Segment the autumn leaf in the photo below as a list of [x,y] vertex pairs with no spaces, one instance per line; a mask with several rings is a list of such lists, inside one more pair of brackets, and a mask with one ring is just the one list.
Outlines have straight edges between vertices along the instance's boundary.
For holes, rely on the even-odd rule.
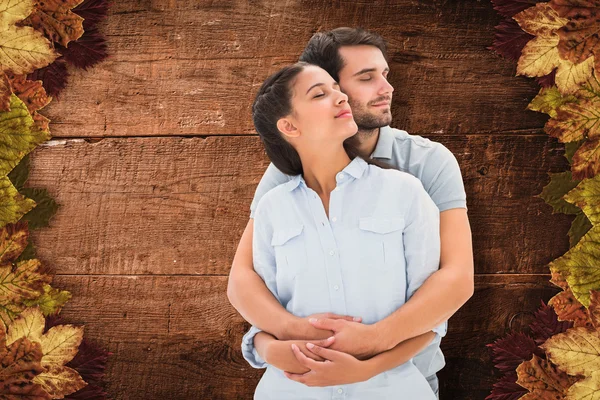
[[76,7],[71,10],[83,18],[84,18],[83,25],[85,31],[88,31],[88,29],[95,28],[98,23],[107,17],[108,12],[109,4],[107,0],[85,0]]
[[26,106],[14,93],[11,97],[10,110],[12,111],[0,113],[0,174],[6,175],[17,165],[21,158],[30,152],[38,145],[48,140],[50,136],[48,132],[38,130]]
[[600,138],[596,138],[594,139],[589,139],[585,142],[583,144],[573,156],[571,169],[573,176],[580,180],[582,179],[591,178],[597,175],[600,171]]
[[32,209],[35,205],[34,201],[26,198],[18,192],[6,176],[0,176],[0,204],[2,205],[0,208],[0,226],[4,226],[8,224],[17,222],[21,217]]
[[574,154],[585,141],[585,139],[583,139],[579,141],[569,142],[565,143],[564,150],[565,148],[565,157],[569,163],[570,164],[572,164],[572,159]]
[[48,284],[44,284],[43,288],[43,292],[38,298],[32,299],[25,299],[22,301],[25,306],[30,307],[38,306],[45,316],[53,315],[59,312],[67,301],[71,299],[72,296],[70,292],[54,288]]
[[562,333],[573,326],[572,321],[559,321],[559,320],[557,315],[552,306],[544,304],[542,299],[540,308],[535,312],[533,321],[529,326],[531,333],[531,335],[535,342],[538,346],[544,343],[549,338],[558,333]]
[[490,394],[484,400],[516,400],[522,398],[522,396],[528,393],[526,389],[516,383],[517,376],[515,371],[510,371],[502,376],[497,382],[493,384],[493,388]]
[[551,7],[549,3],[542,2],[526,9],[513,16],[514,19],[525,32],[535,36],[549,36],[568,22],[568,19],[560,17],[556,11]]
[[576,103],[570,103],[560,106],[557,110],[557,115],[546,122],[545,131],[551,136],[555,137],[561,142],[571,142],[589,138],[593,139],[600,137],[600,99],[584,99]]
[[530,359],[533,354],[537,352],[542,357],[543,353],[532,338],[520,332],[508,334],[505,338],[496,340],[494,343],[485,345],[491,349],[493,356],[494,366],[499,370],[505,372],[510,371],[514,371],[517,366],[524,361]]
[[520,26],[512,19],[508,19],[500,22],[495,28],[495,37],[492,46],[488,46],[487,49],[496,51],[497,53],[506,58],[512,60],[517,61],[521,55],[522,50],[527,43],[534,37],[522,30]]
[[32,380],[39,374],[46,370],[41,365],[42,352],[41,345],[37,342],[33,342],[24,337],[19,339],[8,346],[6,343],[6,331],[4,325],[0,324],[0,383],[0,398],[7,399],[12,399],[25,398],[33,400],[43,400],[53,398],[37,383]]
[[558,334],[549,339],[540,347],[545,350],[549,361],[556,365],[563,371],[570,375],[580,375],[589,376],[595,371],[600,370],[600,339],[597,331],[582,327],[575,327],[563,333]]
[[576,214],[581,211],[578,206],[567,201],[563,198],[567,193],[578,185],[579,181],[573,180],[570,171],[559,173],[547,173],[550,177],[550,182],[545,186],[540,194],[534,196],[542,199],[553,208],[552,213]]
[[566,400],[594,399],[598,398],[598,395],[600,395],[600,371],[595,371],[588,376],[584,379],[574,384],[569,388],[568,393]]
[[564,196],[564,200],[582,210],[593,225],[600,224],[600,175],[597,175],[592,178],[582,180]]
[[[19,262],[14,270],[10,264],[0,265],[0,297],[3,303],[10,303],[19,304],[28,299],[35,299],[43,294],[43,284],[51,282],[52,276],[38,272],[40,261],[35,259]],[[0,318],[3,316],[0,308]],[[2,318],[6,324],[6,320]]]
[[558,293],[549,300],[549,305],[551,305],[557,315],[559,321],[568,322],[573,322],[573,326],[577,327],[579,326],[592,327],[592,323],[589,317],[586,307],[581,304],[574,296],[570,288],[568,288],[563,291]]
[[28,26],[17,26],[16,23],[28,17],[34,8],[32,0],[21,0],[17,2],[10,0],[0,0],[0,72],[11,71],[16,74],[25,74],[46,66],[53,62],[60,54],[53,49],[51,42],[43,36],[43,34]]
[[0,72],[0,112],[5,111],[10,111],[10,99],[12,92],[10,82],[8,77],[5,72]]
[[81,3],[84,0],[35,0],[35,10],[21,23],[30,26],[41,32],[48,38],[55,42],[59,43],[63,46],[67,47],[70,42],[78,39],[83,33],[83,18],[71,11],[71,9]]
[[61,47],[57,47],[57,49],[68,63],[78,68],[86,70],[102,61],[108,57],[107,44],[105,38],[97,28],[88,28],[82,37],[77,40],[70,43],[68,48]]
[[19,192],[36,202],[36,207],[31,210],[21,217],[21,221],[27,221],[29,229],[33,230],[49,226],[49,221],[55,214],[59,207],[55,200],[51,197],[47,190],[43,188],[24,188]]
[[525,361],[518,366],[516,370],[518,375],[517,384],[529,390],[531,394],[531,399],[548,400],[553,400],[562,398],[567,392],[569,388],[578,379],[568,375],[549,362],[539,357],[534,354],[531,360]]
[[502,15],[507,17],[511,17],[527,8],[529,8],[539,2],[545,0],[492,0],[494,10],[498,11]]
[[600,254],[597,250],[597,245],[600,241],[600,225],[592,227],[580,241],[565,254],[549,264],[551,270],[558,270],[565,278],[576,299],[587,308],[589,305],[589,290],[599,290],[600,274]]
[[591,322],[594,328],[599,329],[600,327],[600,291],[592,290],[590,293],[590,305],[588,309],[588,314]]
[[569,239],[570,245],[569,243],[570,248],[576,245],[587,232],[591,229],[592,225],[586,216],[583,212],[579,212],[573,220],[570,228],[568,232]]
[[561,57],[570,61],[576,64],[581,62],[598,53],[599,47],[598,37],[600,33],[600,26],[597,21],[600,16],[598,8],[600,6],[596,0],[579,0],[575,1],[553,0],[549,3],[560,17],[569,19],[569,23],[559,29],[560,42],[558,47]]
[[42,80],[45,89],[48,95],[59,98],[59,94],[66,86],[69,74],[67,69],[67,65],[64,57],[60,57],[51,64],[43,68],[37,69],[27,76],[29,80]]
[[50,103],[53,98],[47,95],[43,86],[43,82],[40,80],[35,81],[27,79],[26,75],[18,75],[8,74],[12,92],[26,105],[29,112],[33,114],[36,111],[41,109]]
[[556,117],[556,109],[564,104],[575,102],[579,99],[574,95],[563,95],[556,86],[546,88],[542,88],[533,100],[529,104],[527,107],[530,110],[546,113],[552,117]]

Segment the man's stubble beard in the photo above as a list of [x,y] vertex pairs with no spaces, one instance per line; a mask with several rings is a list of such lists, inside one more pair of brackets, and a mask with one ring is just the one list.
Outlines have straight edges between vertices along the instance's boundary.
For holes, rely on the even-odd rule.
[[349,104],[352,110],[353,117],[358,127],[357,137],[358,136],[365,138],[375,134],[379,128],[389,125],[392,120],[391,111],[378,115],[374,115],[365,110],[362,106],[353,102],[349,101]]

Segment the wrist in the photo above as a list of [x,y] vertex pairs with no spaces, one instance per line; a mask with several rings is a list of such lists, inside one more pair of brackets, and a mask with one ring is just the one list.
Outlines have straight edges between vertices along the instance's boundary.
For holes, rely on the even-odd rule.
[[379,374],[377,360],[375,357],[369,359],[361,361],[361,362],[363,373],[364,380],[367,380]]
[[393,349],[397,345],[401,342],[399,332],[397,330],[393,330],[394,333],[392,334],[388,325],[385,320],[381,320],[373,325],[373,342],[376,348],[376,354]]
[[289,317],[285,318],[284,322],[280,324],[281,329],[275,336],[280,340],[292,340],[292,333],[296,332],[300,332],[301,326],[299,322],[299,318],[293,315],[289,314],[288,313]]

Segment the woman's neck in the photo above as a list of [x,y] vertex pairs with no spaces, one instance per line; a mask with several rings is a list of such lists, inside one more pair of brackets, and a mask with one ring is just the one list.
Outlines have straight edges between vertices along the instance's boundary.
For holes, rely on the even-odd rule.
[[307,186],[314,190],[318,195],[328,195],[336,186],[336,174],[342,170],[352,161],[342,146],[331,152],[327,152],[322,150],[314,152],[310,154],[300,155],[303,168],[303,177]]

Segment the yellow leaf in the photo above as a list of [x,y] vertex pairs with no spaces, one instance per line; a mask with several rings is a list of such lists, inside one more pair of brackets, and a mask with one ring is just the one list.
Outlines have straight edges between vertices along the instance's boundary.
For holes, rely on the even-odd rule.
[[600,138],[593,139],[589,139],[579,147],[573,156],[571,170],[574,178],[580,180],[593,177],[600,173]]
[[588,329],[583,327],[577,327],[555,335],[546,340],[546,342],[540,346],[546,353],[549,360],[563,371],[570,375],[580,375],[589,376],[595,371],[600,370],[600,339],[597,331]]
[[34,377],[32,381],[41,385],[44,390],[52,394],[52,399],[61,399],[65,396],[75,392],[88,385],[81,377],[78,372],[73,369],[66,366],[51,365],[46,367],[46,371]]
[[34,10],[35,6],[33,0],[0,0],[0,27],[11,25],[24,19],[30,15]]
[[527,43],[523,49],[517,65],[517,75],[525,75],[530,77],[543,76],[549,74],[559,63],[558,49],[557,48],[559,37],[556,33],[548,36],[534,38]]
[[23,311],[9,326],[7,338],[7,346],[11,344],[20,338],[25,337],[31,341],[41,342],[41,337],[43,333],[45,325],[45,320],[40,310],[36,307],[31,307]]
[[0,176],[0,227],[10,223],[16,223],[20,218],[31,210],[36,204],[34,200],[25,197],[19,193],[7,176]]
[[587,308],[590,301],[590,290],[600,290],[600,253],[597,249],[600,242],[600,225],[595,225],[581,239],[577,244],[561,257],[551,262],[549,265],[551,271],[556,270],[565,278],[576,299]]
[[596,138],[600,137],[600,101],[597,99],[583,99],[578,103],[570,103],[562,105],[556,110],[557,114],[556,117],[549,119],[545,125],[545,130],[547,134],[556,138],[563,143],[577,141],[586,138]]
[[76,355],[83,336],[84,328],[71,325],[59,325],[53,327],[41,337],[42,351],[43,351],[42,366],[54,365],[61,366],[72,360],[72,358]]
[[593,75],[594,58],[593,56],[588,58],[584,61],[578,64],[575,64],[571,61],[558,58],[559,62],[555,78],[555,81],[558,88],[563,94],[569,94],[577,92],[582,84],[586,82]]
[[51,283],[52,277],[49,275],[40,273],[38,270],[41,262],[37,259],[30,259],[19,262],[14,270],[10,264],[0,266],[0,298],[6,301],[12,301],[19,304],[23,299],[39,297],[42,293],[43,283]]
[[522,362],[516,369],[518,378],[516,382],[519,385],[529,390],[536,400],[551,400],[560,399],[567,391],[574,381],[574,378],[570,377],[555,366],[540,358],[534,354],[531,360]]
[[591,373],[591,375],[580,381],[572,385],[569,389],[565,400],[595,400],[600,399],[600,371],[596,371]]
[[552,34],[567,23],[569,19],[560,17],[556,11],[547,3],[543,2],[535,5],[524,10],[513,16],[513,18],[525,32],[535,36],[548,36]]

